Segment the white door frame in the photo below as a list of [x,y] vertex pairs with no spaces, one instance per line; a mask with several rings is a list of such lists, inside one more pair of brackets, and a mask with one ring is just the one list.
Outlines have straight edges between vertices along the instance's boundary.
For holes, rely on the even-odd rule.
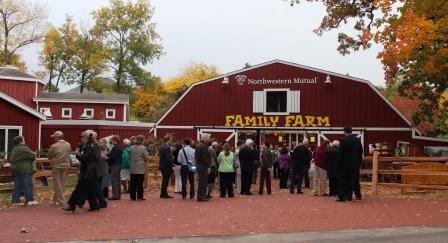
[[19,136],[22,136],[22,131],[23,127],[21,126],[6,126],[0,125],[0,130],[5,130],[5,138],[4,145],[5,143],[5,148],[0,148],[0,150],[3,149],[5,149],[5,153],[6,159],[8,156],[8,149],[9,145],[8,142],[9,130],[19,130]]

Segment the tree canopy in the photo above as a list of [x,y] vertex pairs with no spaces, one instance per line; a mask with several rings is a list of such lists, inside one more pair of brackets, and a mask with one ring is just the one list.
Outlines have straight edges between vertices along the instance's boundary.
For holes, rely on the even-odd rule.
[[417,125],[425,121],[434,122],[434,109],[440,116],[446,111],[440,110],[439,103],[441,96],[448,88],[448,1],[444,0],[315,0],[293,0],[290,5],[295,5],[302,2],[321,2],[326,8],[326,14],[323,18],[320,25],[315,31],[319,35],[327,31],[334,30],[346,24],[353,24],[353,28],[348,33],[342,32],[338,34],[339,45],[337,49],[343,55],[348,54],[353,51],[369,48],[375,43],[382,45],[383,50],[377,55],[384,65],[386,84],[392,87],[396,82],[400,82],[399,91],[401,96],[420,100],[419,108],[413,116],[413,121]]

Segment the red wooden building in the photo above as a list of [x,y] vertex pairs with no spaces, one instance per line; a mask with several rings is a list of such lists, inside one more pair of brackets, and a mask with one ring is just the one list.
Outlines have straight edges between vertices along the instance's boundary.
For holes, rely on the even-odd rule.
[[59,93],[43,92],[45,82],[21,71],[13,66],[0,67],[0,157],[11,151],[14,137],[20,135],[24,136],[27,144],[32,150],[46,149],[54,142],[50,136],[53,132],[59,130],[65,133],[66,140],[70,142],[74,148],[79,141],[79,134],[86,129],[92,129],[98,132],[100,138],[116,134],[123,138],[127,138],[141,134],[149,136],[153,124],[129,122],[129,96],[120,94],[74,93]]
[[197,139],[201,132],[211,133],[217,140],[234,142],[238,138],[256,135],[259,143],[265,140],[292,146],[303,136],[307,136],[317,146],[325,139],[341,139],[344,126],[352,126],[368,152],[368,144],[384,142],[395,144],[399,141],[404,144],[409,143],[417,144],[421,147],[426,146],[447,146],[448,141],[439,139],[422,137],[417,129],[392,105],[379,92],[369,81],[319,69],[279,60],[276,60],[236,71],[194,84],[184,94],[166,113],[156,124],[154,132],[159,138],[168,133],[174,133],[177,138],[191,137]]

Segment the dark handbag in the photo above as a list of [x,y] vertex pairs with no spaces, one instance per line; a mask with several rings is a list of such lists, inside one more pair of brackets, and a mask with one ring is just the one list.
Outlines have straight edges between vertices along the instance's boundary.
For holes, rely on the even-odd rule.
[[185,149],[182,149],[184,156],[187,162],[189,172],[191,172],[195,173],[196,171],[196,166],[195,166],[191,163],[188,161],[188,158],[186,154]]

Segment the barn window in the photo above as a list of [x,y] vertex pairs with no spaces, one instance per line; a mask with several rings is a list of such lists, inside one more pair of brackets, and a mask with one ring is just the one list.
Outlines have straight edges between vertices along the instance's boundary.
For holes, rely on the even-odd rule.
[[287,105],[288,91],[266,91],[266,101],[265,105],[267,114],[268,113],[286,113],[287,111]]
[[70,108],[62,108],[62,118],[72,118],[72,109]]
[[21,135],[22,128],[20,127],[0,127],[0,159],[7,158],[8,154],[10,154],[12,150],[14,143],[14,137]]
[[114,119],[115,117],[115,109],[106,109],[106,118],[109,119]]
[[42,107],[38,110],[40,110],[40,114],[41,113],[47,117],[49,119],[53,118],[52,117],[51,109],[50,108]]
[[300,90],[278,89],[267,89],[260,91],[253,91],[253,113],[262,113],[266,115],[286,115],[292,113],[300,113]]
[[87,109],[84,109],[84,114],[86,117],[87,118],[93,118],[94,116],[94,109],[89,108],[85,108]]

